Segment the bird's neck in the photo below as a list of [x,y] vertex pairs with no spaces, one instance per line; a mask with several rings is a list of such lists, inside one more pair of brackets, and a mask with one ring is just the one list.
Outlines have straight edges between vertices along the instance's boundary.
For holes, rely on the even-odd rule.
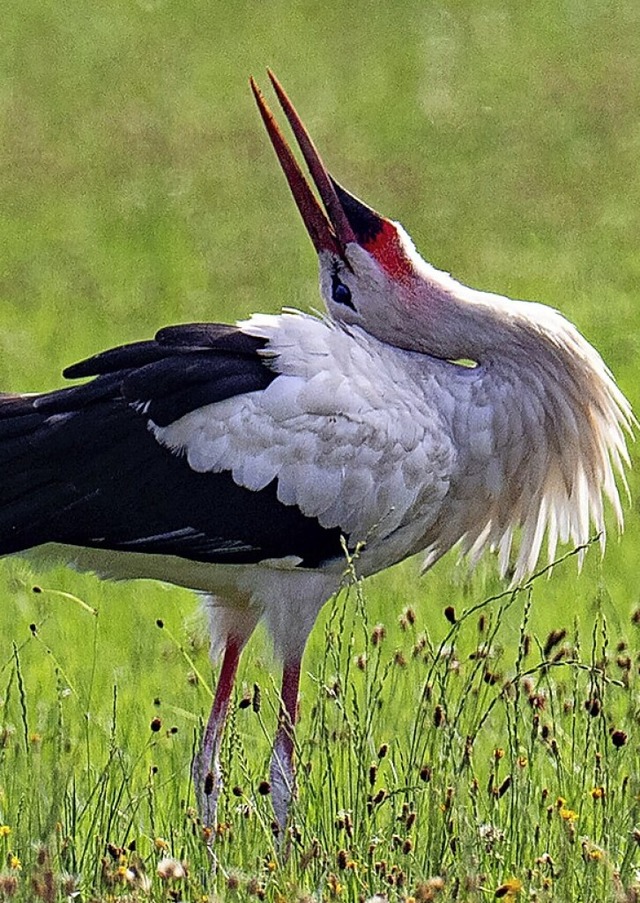
[[[499,547],[502,572],[509,569],[513,531],[522,533],[515,565],[516,580],[534,569],[546,531],[550,557],[554,556],[557,540],[581,545],[588,542],[592,530],[604,534],[603,495],[608,498],[621,522],[621,509],[615,479],[626,459],[625,430],[633,422],[629,406],[597,352],[575,328],[554,311],[539,305],[503,300],[496,304],[482,299],[471,311],[471,318],[482,319],[484,330],[494,329],[492,339],[470,353],[479,363],[466,385],[468,407],[460,406],[453,412],[460,420],[452,426],[460,441],[458,517],[466,518],[464,546],[477,556],[488,546]],[[500,316],[508,305],[513,306],[501,320]]]

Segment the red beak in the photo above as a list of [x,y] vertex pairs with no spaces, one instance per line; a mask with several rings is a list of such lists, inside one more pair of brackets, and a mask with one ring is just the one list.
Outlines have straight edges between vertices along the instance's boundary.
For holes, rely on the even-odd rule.
[[[268,74],[280,103],[301,151],[322,204],[316,198],[275,118],[254,79],[250,78],[250,84],[267,131],[305,225],[317,252],[328,251],[343,257],[347,243],[362,241],[358,235],[358,210],[365,212],[368,218],[368,232],[371,232],[371,215],[379,219],[381,225],[384,220],[339,186],[331,177],[298,114],[283,88],[272,72],[268,69]],[[357,222],[351,222],[354,216]]]

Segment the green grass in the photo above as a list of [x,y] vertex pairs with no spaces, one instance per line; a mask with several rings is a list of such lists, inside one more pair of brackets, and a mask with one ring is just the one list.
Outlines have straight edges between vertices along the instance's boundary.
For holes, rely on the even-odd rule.
[[[231,4],[158,0],[93,4],[6,0],[0,41],[0,385],[8,391],[56,388],[64,365],[114,344],[146,337],[168,322],[236,319],[257,310],[319,306],[314,258],[253,106],[246,80],[271,65],[286,85],[336,176],[373,205],[404,223],[427,258],[470,284],[559,306],[600,349],[637,411],[640,407],[637,371],[640,328],[637,237],[640,232],[638,10],[634,2],[455,3]],[[301,894],[352,901],[382,891],[394,899],[429,899],[428,879],[444,878],[438,899],[487,900],[511,877],[538,900],[619,900],[635,880],[638,817],[637,630],[638,478],[632,474],[626,533],[619,543],[612,533],[604,562],[593,548],[580,575],[572,558],[516,596],[503,596],[463,619],[462,612],[503,591],[489,561],[472,577],[450,556],[422,579],[413,561],[380,576],[324,611],[305,656],[299,741],[300,793],[295,816],[300,835],[285,866],[274,856],[268,801],[256,789],[267,774],[279,679],[266,637],[258,635],[244,657],[236,701],[261,686],[262,709],[235,707],[224,753],[228,779],[220,815],[229,825],[217,845],[221,869],[213,884],[192,807],[188,760],[211,696],[192,668],[212,681],[191,594],[153,585],[108,585],[64,571],[33,573],[23,563],[4,562],[0,576],[0,823],[12,828],[0,841],[0,898],[16,883],[21,900],[64,898],[49,876],[77,875],[85,900],[145,895],[140,881],[127,884],[127,866],[139,864],[153,880],[152,898],[202,900],[202,894],[290,900]],[[154,871],[164,854],[188,861],[188,879],[165,883]],[[548,633],[562,627],[568,636],[544,655]],[[417,624],[403,631],[397,619],[410,606]],[[385,641],[374,647],[370,636],[378,622],[386,626]],[[613,747],[610,728],[626,732],[625,746]],[[97,616],[58,591],[76,596],[99,611]],[[469,658],[485,643],[491,659]],[[458,615],[454,625],[443,614],[449,605]],[[533,637],[526,658],[521,636]],[[368,807],[381,788],[388,796]],[[543,666],[561,650],[560,663]]]

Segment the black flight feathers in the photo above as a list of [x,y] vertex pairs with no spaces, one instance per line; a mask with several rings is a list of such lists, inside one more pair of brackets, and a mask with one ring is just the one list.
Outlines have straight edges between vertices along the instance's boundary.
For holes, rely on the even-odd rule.
[[232,326],[221,324],[189,324],[164,328],[158,332],[154,340],[134,343],[106,351],[66,368],[63,376],[70,378],[97,376],[101,378],[93,383],[44,397],[43,406],[64,404],[65,396],[72,405],[81,403],[84,396],[92,402],[91,391],[101,392],[101,379],[105,389],[111,390],[110,376],[117,379],[122,397],[129,402],[147,404],[146,413],[157,426],[165,426],[196,408],[242,394],[265,389],[277,375],[259,353],[266,344],[264,339],[253,337]]
[[154,340],[115,348],[66,369],[66,377],[95,377],[85,384],[42,395],[0,396],[0,555],[51,542],[126,551],[170,555],[210,563],[254,563],[268,558],[299,557],[308,568],[342,554],[339,528],[327,530],[295,508],[278,501],[276,480],[258,493],[237,485],[229,473],[195,473],[184,456],[159,445],[149,427],[149,419],[161,427],[204,405],[250,392],[264,390],[278,373],[260,353],[267,343],[229,325],[197,324],[162,329]]

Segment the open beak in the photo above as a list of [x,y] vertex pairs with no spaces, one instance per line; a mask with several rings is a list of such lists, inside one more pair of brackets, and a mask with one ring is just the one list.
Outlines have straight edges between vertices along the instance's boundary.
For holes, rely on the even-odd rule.
[[348,215],[348,210],[355,214],[355,204],[370,215],[372,211],[339,186],[328,173],[306,129],[286,93],[272,72],[268,69],[268,74],[280,103],[301,151],[322,204],[316,198],[275,118],[254,79],[250,78],[250,84],[267,131],[296,203],[316,251],[328,251],[344,258],[346,245],[360,240]]

